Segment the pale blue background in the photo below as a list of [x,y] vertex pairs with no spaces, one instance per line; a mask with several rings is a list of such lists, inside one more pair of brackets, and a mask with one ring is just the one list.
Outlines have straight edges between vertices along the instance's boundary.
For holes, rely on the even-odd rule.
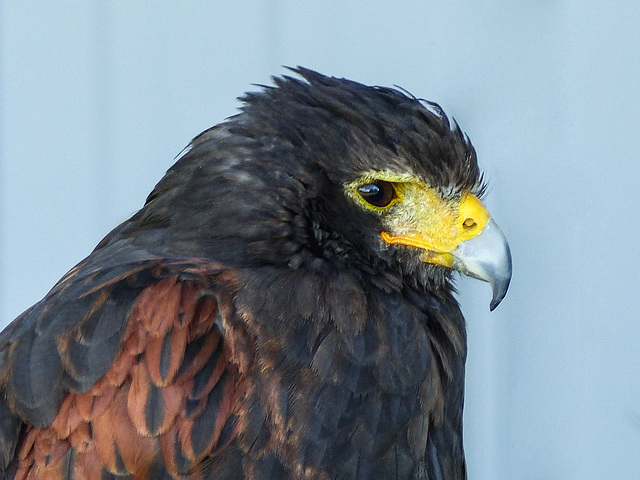
[[640,478],[640,393],[639,244],[640,1],[529,0],[457,1],[436,0],[375,2],[286,0],[230,2],[35,2],[0,0],[0,319],[4,324],[43,296],[66,270],[87,255],[105,233],[140,207],[149,191],[193,135],[235,113],[237,96],[283,71],[282,65],[301,65],[370,84],[399,85],[417,95],[440,102],[472,138],[490,182],[488,207],[509,238],[514,258],[514,279],[506,301],[493,313],[488,313],[489,286],[464,279],[461,283],[461,299],[469,325],[469,346],[465,435],[471,480]]

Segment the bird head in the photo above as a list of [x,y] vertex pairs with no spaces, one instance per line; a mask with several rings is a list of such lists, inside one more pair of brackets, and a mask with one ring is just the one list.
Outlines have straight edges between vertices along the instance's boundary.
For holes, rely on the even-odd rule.
[[511,274],[511,258],[507,240],[481,201],[484,185],[473,146],[455,122],[451,122],[438,105],[412,97],[396,89],[372,87],[298,68],[299,78],[274,78],[275,85],[244,96],[242,112],[195,138],[182,157],[158,185],[139,214],[137,229],[167,229],[162,238],[167,250],[207,257],[239,267],[269,264],[297,268],[347,268],[364,275],[392,278],[435,290],[449,288],[452,270],[489,282],[493,288],[492,309],[505,297]]

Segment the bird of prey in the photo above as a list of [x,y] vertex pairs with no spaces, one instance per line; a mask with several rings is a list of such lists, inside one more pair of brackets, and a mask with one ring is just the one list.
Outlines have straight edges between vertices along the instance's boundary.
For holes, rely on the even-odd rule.
[[394,89],[368,86],[298,68],[293,76],[274,78],[274,84],[243,96],[240,113],[197,136],[151,192],[142,208],[110,233],[40,301],[12,322],[0,335],[0,477],[7,479],[426,479],[466,479],[462,437],[463,390],[466,349],[465,322],[454,296],[453,270],[489,282],[493,289],[492,310],[504,298],[511,275],[511,257],[506,239],[481,202],[484,184],[470,140],[440,107]]

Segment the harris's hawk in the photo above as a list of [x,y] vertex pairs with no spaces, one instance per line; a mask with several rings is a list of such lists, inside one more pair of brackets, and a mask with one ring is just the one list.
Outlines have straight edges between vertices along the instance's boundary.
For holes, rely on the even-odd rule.
[[450,122],[438,106],[388,88],[373,87],[296,68],[299,78],[275,78],[275,85],[244,96],[241,113],[197,136],[151,193],[142,209],[104,238],[93,252],[56,284],[46,297],[11,323],[0,336],[0,477],[15,479],[462,479],[466,477],[461,428],[466,343],[464,318],[452,293],[452,270],[490,282],[493,289],[492,309],[504,298],[512,271],[507,241],[479,199],[484,187],[473,147],[454,121]]

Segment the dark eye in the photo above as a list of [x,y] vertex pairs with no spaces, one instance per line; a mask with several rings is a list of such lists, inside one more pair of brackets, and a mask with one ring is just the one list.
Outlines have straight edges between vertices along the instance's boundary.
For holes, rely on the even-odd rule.
[[357,188],[358,193],[362,196],[363,199],[372,205],[378,207],[387,207],[395,197],[395,191],[393,186],[390,182],[382,181],[377,181],[374,183],[363,185]]

